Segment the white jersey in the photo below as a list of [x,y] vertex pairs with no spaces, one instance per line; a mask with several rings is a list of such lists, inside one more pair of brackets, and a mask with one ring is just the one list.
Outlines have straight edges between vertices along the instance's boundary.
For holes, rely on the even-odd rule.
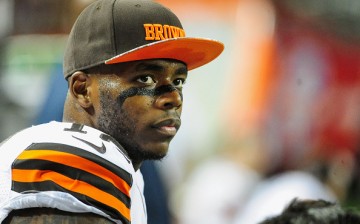
[[44,207],[55,208],[65,211],[81,213],[90,212],[98,214],[118,223],[125,224],[129,223],[136,224],[147,224],[146,207],[143,193],[144,183],[140,170],[135,171],[131,162],[123,148],[110,136],[91,127],[71,123],[51,122],[46,124],[31,127],[17,133],[5,141],[0,146],[0,224],[12,210],[35,207]]

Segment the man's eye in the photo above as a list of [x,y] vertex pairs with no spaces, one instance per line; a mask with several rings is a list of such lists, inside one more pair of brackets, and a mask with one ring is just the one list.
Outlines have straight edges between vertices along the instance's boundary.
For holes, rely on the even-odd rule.
[[140,77],[136,80],[139,82],[146,84],[153,84],[155,83],[154,79],[150,76],[143,76],[141,77]]
[[185,79],[181,78],[177,78],[179,79],[175,79],[173,82],[173,83],[176,87],[180,87],[181,88],[185,83]]

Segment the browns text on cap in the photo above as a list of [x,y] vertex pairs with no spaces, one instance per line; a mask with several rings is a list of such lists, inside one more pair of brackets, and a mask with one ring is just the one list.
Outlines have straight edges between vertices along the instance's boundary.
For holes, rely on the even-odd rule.
[[67,78],[76,71],[82,70],[105,63],[110,64],[132,61],[158,58],[179,60],[185,63],[189,70],[199,67],[215,59],[223,51],[224,46],[221,42],[211,39],[187,37],[185,32],[177,16],[167,8],[157,3],[150,0],[99,0],[89,5],[80,15],[76,21],[70,33],[64,56],[64,76]]

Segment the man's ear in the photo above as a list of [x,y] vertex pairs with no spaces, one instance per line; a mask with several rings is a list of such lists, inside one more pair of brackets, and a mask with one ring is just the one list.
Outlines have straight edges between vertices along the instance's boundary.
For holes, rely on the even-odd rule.
[[83,72],[79,71],[77,71],[70,77],[69,84],[69,89],[70,93],[80,106],[86,109],[88,109],[93,106],[93,104],[90,95],[91,92],[90,89],[91,80],[89,76]]

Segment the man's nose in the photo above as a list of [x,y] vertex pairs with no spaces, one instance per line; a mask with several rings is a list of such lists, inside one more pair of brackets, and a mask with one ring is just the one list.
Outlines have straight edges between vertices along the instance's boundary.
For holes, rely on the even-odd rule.
[[162,93],[158,94],[158,96],[155,103],[157,107],[162,109],[164,110],[168,110],[174,108],[179,108],[182,106],[183,98],[181,91],[173,87],[171,88],[167,88],[167,91],[163,91]]

